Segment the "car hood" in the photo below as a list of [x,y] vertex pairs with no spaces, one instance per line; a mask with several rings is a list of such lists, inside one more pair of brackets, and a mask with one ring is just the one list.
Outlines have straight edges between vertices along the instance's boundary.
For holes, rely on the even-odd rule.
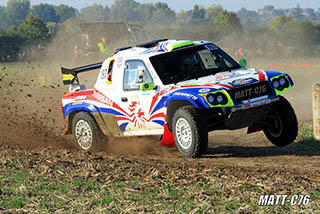
[[268,77],[267,71],[254,69],[238,69],[230,71],[222,72],[221,72],[214,75],[207,76],[196,79],[189,80],[177,83],[176,85],[179,86],[192,85],[205,86],[208,84],[217,84],[212,86],[214,87],[219,87],[219,85],[224,85],[234,87],[236,87],[249,84],[256,82],[268,80],[269,76]]

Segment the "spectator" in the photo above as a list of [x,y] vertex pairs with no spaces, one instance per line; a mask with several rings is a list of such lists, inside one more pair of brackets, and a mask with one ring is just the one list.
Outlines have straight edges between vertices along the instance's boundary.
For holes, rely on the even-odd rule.
[[99,49],[101,54],[103,55],[107,55],[110,49],[110,45],[107,41],[105,37],[103,36],[101,40],[98,44]]

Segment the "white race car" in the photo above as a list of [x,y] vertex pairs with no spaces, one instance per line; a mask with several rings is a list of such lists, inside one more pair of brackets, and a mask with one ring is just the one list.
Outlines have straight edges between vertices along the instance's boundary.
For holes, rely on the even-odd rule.
[[[104,62],[72,69],[61,68],[64,84],[70,84],[70,92],[62,97],[62,109],[66,124],[66,133],[73,133],[76,142],[81,149],[88,150],[97,148],[104,143],[104,136],[122,137],[133,136],[162,135],[161,142],[166,145],[172,146],[176,145],[180,152],[187,157],[199,157],[206,151],[208,144],[208,131],[227,129],[232,130],[247,127],[249,133],[262,130],[270,141],[277,146],[284,146],[293,142],[297,135],[297,120],[293,109],[287,100],[279,94],[294,86],[288,74],[254,69],[246,69],[246,60],[241,60],[239,64],[215,44],[205,41],[171,40],[157,40],[132,47],[128,47],[117,49],[115,55],[105,60]],[[98,77],[93,89],[87,89],[79,84],[77,73],[100,68]]]

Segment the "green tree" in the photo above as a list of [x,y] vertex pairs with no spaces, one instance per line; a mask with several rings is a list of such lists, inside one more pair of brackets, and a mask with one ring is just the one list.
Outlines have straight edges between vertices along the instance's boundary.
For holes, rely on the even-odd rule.
[[258,13],[254,11],[247,10],[247,9],[242,7],[237,13],[237,15],[240,19],[244,29],[248,30],[251,29],[255,29],[263,27],[262,23],[260,22],[260,18]]
[[[34,16],[29,15],[22,24],[17,27],[15,25],[11,25],[9,29],[5,32],[4,36],[5,40],[3,41],[8,41],[8,44],[6,44],[4,49],[0,50],[1,51],[5,51],[8,56],[11,58],[5,60],[17,60],[22,46],[23,48],[22,52],[23,58],[19,58],[21,59],[43,56],[44,47],[47,43],[50,38],[48,29],[45,24],[38,18]],[[33,48],[36,47],[36,49]]]
[[42,4],[32,6],[31,10],[30,12],[32,16],[34,16],[38,17],[41,21],[46,22],[59,22],[59,17],[56,13],[56,11],[53,5],[49,4],[45,4],[41,3]]
[[28,0],[8,0],[7,5],[5,9],[5,11],[7,18],[7,22],[8,26],[12,25],[19,26],[25,19],[29,12],[30,8],[30,1]]
[[202,6],[200,6],[196,4],[193,9],[191,13],[191,18],[189,22],[191,25],[196,26],[197,26],[206,22],[205,17],[206,11],[204,7]]
[[0,62],[19,60],[19,53],[21,49],[22,41],[19,37],[14,37],[3,35],[1,36],[0,37]]
[[53,35],[52,36],[56,35],[56,34],[59,30],[60,29],[60,25],[58,23],[54,22],[50,22],[46,23],[46,26],[48,30],[49,35]]
[[168,7],[168,4],[159,2],[154,5],[154,9],[152,15],[152,23],[164,25],[166,25],[174,23],[176,18],[176,13]]
[[214,19],[218,16],[219,12],[222,12],[223,11],[223,7],[220,5],[210,5],[212,6],[208,7],[205,17],[208,22],[213,22]]
[[180,12],[176,14],[177,19],[176,22],[177,25],[181,25],[182,23],[182,25],[187,24],[188,20],[188,16],[186,12],[187,11],[181,10]]
[[[60,25],[59,30],[55,35],[52,41],[47,49],[47,56],[50,57],[52,56],[56,59],[65,60],[63,59],[70,58],[74,53],[74,46],[79,45],[80,45],[79,42],[83,39],[81,36],[82,32],[78,24],[77,25],[77,20],[72,19],[68,19]],[[58,55],[56,54],[59,53]]]
[[18,27],[14,26],[16,25],[12,25],[5,31],[4,36],[11,37],[19,37],[20,39],[20,35],[18,31]]
[[312,51],[317,44],[317,31],[316,27],[312,25],[311,21],[306,21],[300,20],[296,18],[285,16],[279,16],[274,19],[269,25],[270,32],[273,32],[278,42],[278,44],[284,48],[290,48],[291,51],[290,54],[308,55],[312,54]]
[[141,24],[145,24],[149,23],[153,16],[154,11],[155,11],[154,5],[150,3],[146,4],[138,4],[137,7],[137,14],[139,14],[139,20],[138,20]]
[[196,4],[194,7],[192,14],[192,18],[195,19],[204,20],[206,11],[205,10],[204,8],[199,6],[199,5]]
[[75,8],[67,6],[68,5],[61,4],[57,6],[55,6],[55,10],[57,15],[59,18],[59,22],[62,23],[71,18],[75,17],[76,15],[77,10]]
[[83,8],[80,11],[80,16],[81,20],[86,21],[92,22],[105,21],[109,19],[109,9],[108,7],[104,8],[102,5],[94,4],[94,5]]
[[3,33],[4,29],[5,30],[7,26],[6,20],[7,22],[6,18],[7,19],[5,12],[5,7],[1,6],[0,7],[0,21],[1,19],[0,26],[0,34]]
[[142,15],[138,9],[138,8],[140,4],[136,2],[133,0],[115,0],[114,4],[111,7],[111,15],[113,20],[122,21],[123,21],[127,23],[135,23],[140,22],[144,20],[143,13]]
[[47,28],[45,23],[44,23],[38,18],[34,16],[29,16],[31,15],[27,16],[24,22],[18,28],[18,34],[26,43],[31,44],[37,44],[41,42],[43,42],[49,39],[49,33],[48,28]]
[[241,22],[237,15],[233,12],[224,11],[220,12],[219,12],[217,16],[214,20],[214,26],[216,29],[216,30],[220,35],[233,34],[241,33],[243,31]]

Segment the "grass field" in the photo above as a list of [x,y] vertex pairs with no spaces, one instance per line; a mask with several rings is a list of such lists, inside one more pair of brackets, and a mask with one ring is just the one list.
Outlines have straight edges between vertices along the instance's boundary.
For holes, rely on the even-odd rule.
[[[2,146],[0,154],[0,209],[6,213],[14,212],[29,213],[37,212],[44,213],[125,213],[140,212],[163,213],[218,213],[230,211],[240,213],[254,212],[265,213],[292,213],[301,212],[314,213],[320,210],[320,191],[319,186],[306,176],[289,171],[285,174],[282,170],[262,169],[258,170],[249,167],[244,170],[242,167],[232,166],[225,167],[217,166],[206,166],[205,162],[180,158],[179,163],[175,160],[163,160],[158,157],[146,157],[142,159],[135,157],[128,157],[110,156],[87,153],[75,153],[65,150],[53,153],[49,148],[36,151],[15,150],[9,147]],[[284,206],[258,206],[259,194],[280,194],[284,192],[289,195],[300,194],[309,194],[311,198],[309,206],[292,206],[288,204]],[[302,128],[297,141],[301,144],[307,145],[314,142],[311,128]]]

